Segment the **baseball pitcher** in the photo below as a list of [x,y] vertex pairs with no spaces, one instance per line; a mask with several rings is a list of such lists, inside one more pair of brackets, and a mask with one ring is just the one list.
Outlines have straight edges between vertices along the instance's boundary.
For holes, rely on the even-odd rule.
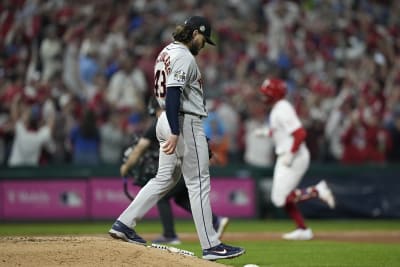
[[159,117],[156,128],[156,133],[160,144],[159,165],[157,175],[144,186],[133,201],[117,220],[109,231],[112,237],[139,243],[146,243],[133,229],[136,225],[137,221],[169,191],[173,188],[180,178],[182,173],[188,189],[192,213],[200,243],[203,250],[203,259],[212,260],[231,258],[239,256],[246,251],[242,248],[225,245],[220,241],[212,223],[212,214],[209,196],[210,190],[209,155],[206,137],[203,128],[202,119],[207,116],[201,74],[196,62],[195,57],[206,43],[215,45],[211,38],[211,26],[206,18],[198,16],[194,16],[187,19],[183,25],[179,25],[173,34],[174,41],[166,46],[159,54],[155,62],[154,77],[154,93],[161,107],[165,110]]

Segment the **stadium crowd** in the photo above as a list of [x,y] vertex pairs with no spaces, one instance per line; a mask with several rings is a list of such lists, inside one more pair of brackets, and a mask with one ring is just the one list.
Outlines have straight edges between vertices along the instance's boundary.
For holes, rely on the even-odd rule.
[[217,49],[206,49],[196,58],[203,72],[210,116],[203,122],[214,151],[218,154],[222,165],[230,161],[243,161],[253,166],[266,167],[272,165],[273,156],[270,140],[256,137],[253,130],[266,123],[266,110],[258,94],[258,87],[267,75],[284,78],[289,88],[288,97],[294,104],[308,132],[307,141],[313,161],[326,162],[340,162],[344,164],[400,162],[400,16],[400,1],[346,0],[269,1],[265,0],[178,0],[174,1],[160,0],[2,0],[0,6],[0,161],[3,166],[40,165],[57,163],[86,164],[119,163],[123,149],[129,143],[131,134],[140,134],[148,122],[146,106],[153,89],[153,66],[155,57],[162,47],[171,40],[171,34],[176,24],[182,22],[189,14],[200,14],[208,18],[213,26],[213,39],[217,40]]

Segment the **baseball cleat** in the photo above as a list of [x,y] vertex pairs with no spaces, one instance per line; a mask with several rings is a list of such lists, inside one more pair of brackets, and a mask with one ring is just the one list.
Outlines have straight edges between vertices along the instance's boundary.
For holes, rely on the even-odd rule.
[[146,245],[146,241],[141,237],[137,235],[135,231],[118,220],[112,225],[112,227],[109,231],[109,233],[111,237],[116,239],[120,239],[124,241],[141,245]]
[[325,180],[321,180],[315,187],[318,193],[318,195],[320,199],[327,203],[330,208],[333,209],[335,208],[335,199],[331,190],[328,186]]
[[237,257],[245,253],[245,249],[243,248],[230,246],[222,243],[218,245],[208,249],[204,249],[202,258],[206,260],[214,261],[220,259],[227,259]]
[[226,228],[229,223],[229,218],[227,217],[218,217],[216,224],[214,224],[214,228],[217,234],[219,240],[220,239],[221,239]]
[[181,242],[178,237],[166,237],[163,235],[158,238],[152,241],[155,244],[164,244],[177,245],[181,244]]
[[309,240],[313,239],[313,235],[314,237],[312,230],[309,228],[305,229],[301,229],[299,228],[289,233],[284,234],[282,237],[283,239],[288,240]]

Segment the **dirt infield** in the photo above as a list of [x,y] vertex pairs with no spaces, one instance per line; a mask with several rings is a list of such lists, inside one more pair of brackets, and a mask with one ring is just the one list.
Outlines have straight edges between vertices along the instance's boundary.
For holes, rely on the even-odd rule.
[[136,245],[111,239],[107,236],[56,236],[52,237],[0,237],[0,266],[39,266],[43,267],[58,266],[102,267],[117,266],[138,266],[142,267],[157,266],[173,267],[177,266],[198,267],[216,267],[225,265],[207,261],[195,257],[180,255],[159,249]]
[[[317,240],[340,241],[345,242],[363,242],[386,243],[400,243],[400,231],[351,231],[339,232],[335,231],[325,232],[319,231],[314,234],[314,239]],[[268,240],[281,240],[282,233],[260,232],[253,232],[251,233],[227,233],[224,235],[224,239],[232,241],[251,240],[257,241]],[[180,238],[190,240],[191,236],[180,235]]]
[[[146,267],[150,266],[165,267],[179,266],[212,267],[225,266],[225,265],[207,261],[194,257],[186,256],[168,252],[159,249],[131,244],[112,239],[104,234],[100,236],[54,236],[32,237],[0,237],[0,266],[84,266],[82,267],[91,266],[101,267],[110,266],[140,266]],[[374,231],[370,232],[360,231],[350,231],[345,232],[317,232],[315,236],[315,240],[323,240],[357,242],[367,242],[400,243],[400,231]],[[223,240],[234,241],[252,240],[256,241],[265,240],[280,240],[281,234],[275,233],[264,232],[260,233],[226,233]],[[197,240],[197,236],[192,233],[184,233],[180,234],[182,241],[193,241]],[[147,234],[142,236],[148,240],[152,240],[156,235]]]

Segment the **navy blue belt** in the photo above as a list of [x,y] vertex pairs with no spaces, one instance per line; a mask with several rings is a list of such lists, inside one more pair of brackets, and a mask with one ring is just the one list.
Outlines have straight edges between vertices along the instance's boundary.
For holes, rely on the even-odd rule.
[[204,116],[190,112],[184,112],[180,111],[179,114],[183,116],[185,115],[189,115],[197,117],[200,119],[202,119]]

